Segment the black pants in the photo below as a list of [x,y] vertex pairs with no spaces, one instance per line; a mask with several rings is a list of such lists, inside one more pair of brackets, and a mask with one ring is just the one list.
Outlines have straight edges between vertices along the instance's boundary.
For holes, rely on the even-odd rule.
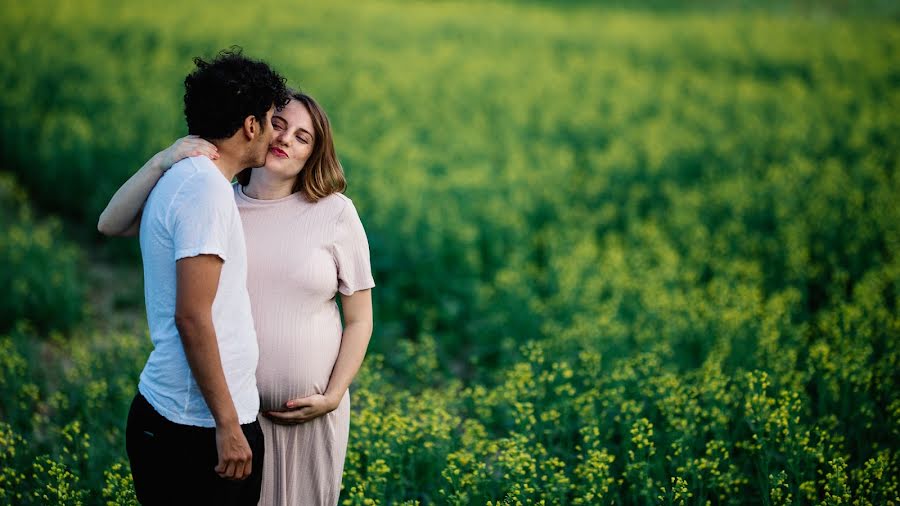
[[218,460],[214,428],[195,427],[173,423],[159,414],[139,392],[133,400],[129,413],[126,429],[126,447],[137,497],[142,505],[257,505],[260,495],[264,449],[264,437],[258,422],[241,425],[252,452],[252,474],[242,481],[229,480],[219,477],[214,470]]

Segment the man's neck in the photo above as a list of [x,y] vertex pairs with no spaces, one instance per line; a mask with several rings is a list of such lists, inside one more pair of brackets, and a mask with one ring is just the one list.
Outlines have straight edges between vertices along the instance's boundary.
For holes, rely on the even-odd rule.
[[247,167],[244,162],[243,153],[239,151],[232,138],[228,139],[222,139],[210,140],[217,148],[219,156],[217,160],[212,160],[224,177],[230,182],[233,180],[237,173]]
[[230,182],[233,180],[237,173],[244,169],[240,160],[234,157],[226,156],[225,154],[221,154],[219,158],[215,160],[211,160],[216,166],[225,178]]

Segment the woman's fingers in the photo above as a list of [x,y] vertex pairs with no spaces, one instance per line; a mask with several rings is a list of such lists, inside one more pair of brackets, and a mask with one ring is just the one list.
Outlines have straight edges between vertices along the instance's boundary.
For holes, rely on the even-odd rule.
[[185,157],[206,156],[211,159],[217,159],[219,156],[216,151],[196,149],[189,154]]
[[275,423],[285,425],[293,425],[306,422],[308,418],[298,411],[282,412],[274,412],[270,411],[264,413],[265,416]]
[[208,141],[197,136],[188,136],[179,140],[184,144],[191,144],[189,145],[215,150],[218,148],[214,144]]
[[274,423],[279,424],[286,424],[287,422],[281,415],[280,413],[276,412],[265,412],[264,415],[270,420]]
[[285,403],[285,407],[289,409],[296,409],[304,407],[309,407],[314,405],[316,396],[308,396],[308,397],[293,399],[290,400]]
[[211,159],[216,159],[219,157],[217,147],[213,144],[205,140],[197,138],[184,141],[179,147],[178,152],[181,157],[206,156]]

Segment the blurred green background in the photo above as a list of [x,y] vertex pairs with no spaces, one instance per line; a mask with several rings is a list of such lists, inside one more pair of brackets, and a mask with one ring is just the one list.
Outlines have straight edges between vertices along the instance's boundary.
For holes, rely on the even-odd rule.
[[135,240],[102,238],[94,227],[109,197],[146,159],[186,133],[182,111],[183,80],[194,56],[210,56],[232,44],[276,67],[294,85],[315,96],[332,119],[338,153],[369,238],[375,275],[375,330],[366,363],[353,387],[351,438],[341,501],[346,504],[788,504],[900,504],[900,315],[900,165],[900,7],[894,2],[723,2],[658,0],[643,2],[184,2],[144,5],[108,1],[37,1],[0,7],[0,263],[0,502],[19,504],[128,504],[134,502],[123,441],[125,415],[150,345],[146,335],[139,251]]

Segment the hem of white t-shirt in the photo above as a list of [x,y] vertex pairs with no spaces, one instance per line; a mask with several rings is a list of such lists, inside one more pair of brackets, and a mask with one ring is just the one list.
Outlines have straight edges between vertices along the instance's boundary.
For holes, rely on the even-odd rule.
[[[148,390],[143,382],[139,382],[138,386],[138,390],[157,412],[169,421],[177,424],[207,428],[213,428],[216,426],[214,418],[196,418],[179,415],[169,410],[160,407],[152,393]],[[257,421],[257,412],[254,412],[252,416],[246,415],[241,417],[239,413],[239,425],[245,425]]]
[[175,251],[175,259],[176,261],[183,258],[193,257],[206,254],[215,255],[222,259],[223,262],[228,260],[225,254],[221,249],[211,246],[202,246],[200,247],[186,248]]

